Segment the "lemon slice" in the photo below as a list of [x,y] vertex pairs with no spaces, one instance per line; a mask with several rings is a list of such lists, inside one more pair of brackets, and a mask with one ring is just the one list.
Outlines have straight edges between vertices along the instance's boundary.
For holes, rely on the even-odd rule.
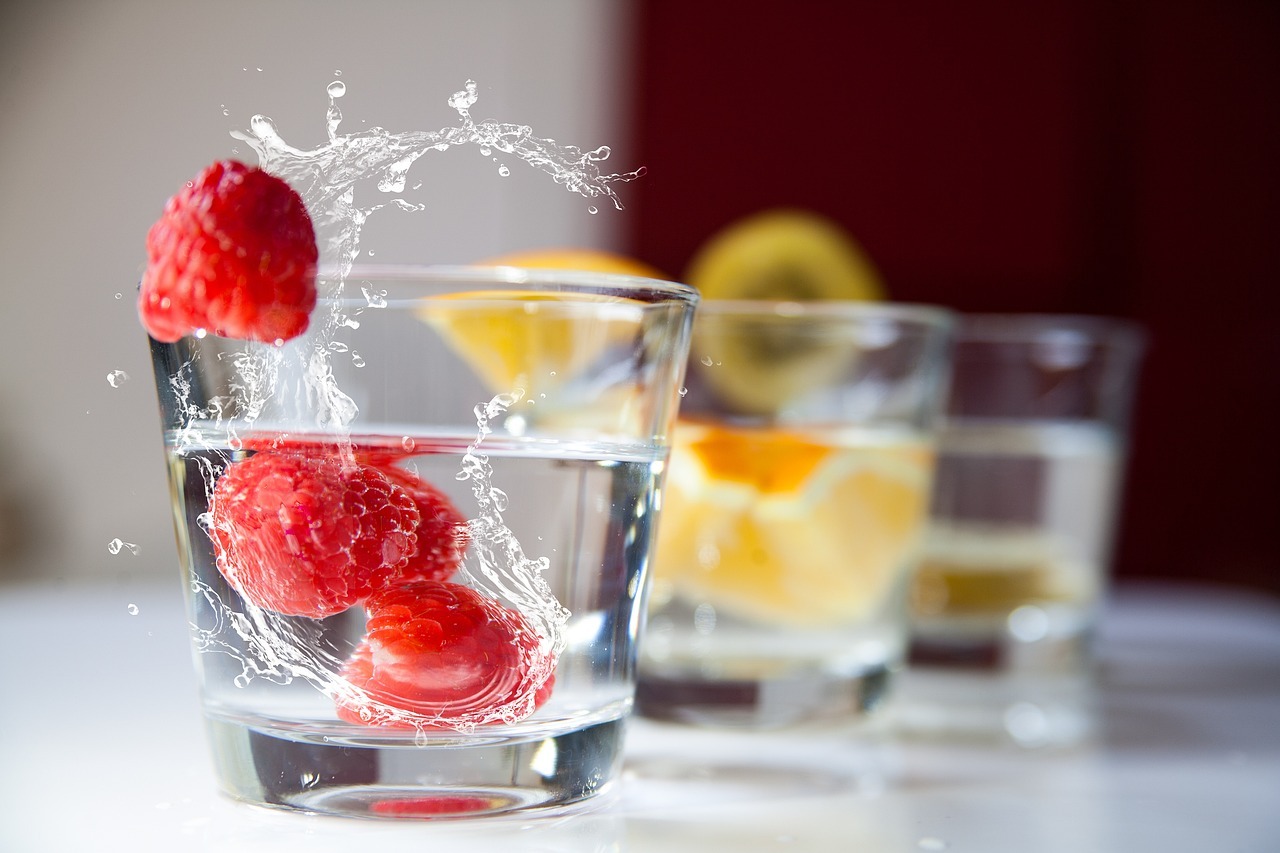
[[424,298],[416,310],[419,317],[437,330],[450,347],[478,374],[494,394],[522,389],[526,400],[549,397],[590,369],[612,345],[631,345],[643,327],[643,303],[629,298],[574,292],[490,290],[447,294]]
[[673,594],[695,605],[705,603],[739,617],[773,625],[820,626],[853,622],[884,605],[913,563],[925,517],[932,464],[931,450],[915,437],[848,433],[834,436],[702,425],[680,422],[668,472],[655,559],[655,603]]
[[[760,300],[794,302],[883,299],[885,292],[881,279],[864,252],[838,224],[816,214],[786,209],[763,212],[731,225],[710,239],[693,259],[686,280],[700,291],[705,303],[715,300]],[[819,320],[762,316],[743,317],[713,314],[709,305],[693,343],[696,358],[693,366],[725,403],[748,414],[769,414],[831,380],[856,354],[856,346],[834,334],[834,320],[829,329],[815,328]],[[696,362],[709,362],[715,369],[704,369]]]
[[797,210],[782,209],[763,212],[734,223],[712,237],[692,260],[686,278],[707,299],[737,299],[803,301],[826,300],[876,300],[884,298],[885,288],[876,270],[859,245],[837,223],[816,214]]
[[637,260],[619,254],[601,250],[577,248],[546,248],[506,254],[486,261],[480,265],[510,266],[526,268],[557,269],[618,274],[657,279],[666,279],[657,269]]

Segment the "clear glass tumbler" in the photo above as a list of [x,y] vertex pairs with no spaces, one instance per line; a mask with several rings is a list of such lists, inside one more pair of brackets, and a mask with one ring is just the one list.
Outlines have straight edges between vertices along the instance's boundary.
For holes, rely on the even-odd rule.
[[877,704],[903,660],[907,633],[905,597],[925,526],[934,461],[934,433],[944,399],[950,319],[944,309],[863,302],[706,301],[698,308],[689,373],[663,498],[648,630],[642,646],[638,710],[654,718],[715,726],[760,728],[827,718],[856,718]]
[[1006,730],[1019,741],[1030,744],[1078,739],[1088,728],[1087,687],[1088,643],[1106,585],[1117,523],[1129,419],[1144,341],[1133,323],[1106,317],[1035,315],[967,315],[957,321],[948,412],[940,434],[938,469],[925,554],[912,591],[913,658],[923,676],[911,689],[917,716],[932,706],[936,727]]
[[573,803],[606,788],[619,771],[625,721],[632,706],[652,532],[697,295],[683,285],[630,277],[511,269],[368,269],[351,272],[338,298],[322,299],[306,335],[277,346],[199,335],[152,347],[196,666],[216,769],[225,792],[250,803],[329,813],[395,817],[469,816]]

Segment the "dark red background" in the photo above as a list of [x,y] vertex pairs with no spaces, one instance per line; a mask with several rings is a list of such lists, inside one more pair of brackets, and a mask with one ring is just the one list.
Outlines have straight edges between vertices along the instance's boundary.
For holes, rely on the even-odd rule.
[[677,277],[702,242],[723,225],[762,208],[785,205],[810,208],[841,221],[870,252],[897,300],[939,303],[963,310],[1110,314],[1139,320],[1150,336],[1137,412],[1117,573],[1246,584],[1280,593],[1280,368],[1280,4],[1261,0],[1100,0],[847,2],[638,0],[636,152],[650,173],[629,190],[632,253]]

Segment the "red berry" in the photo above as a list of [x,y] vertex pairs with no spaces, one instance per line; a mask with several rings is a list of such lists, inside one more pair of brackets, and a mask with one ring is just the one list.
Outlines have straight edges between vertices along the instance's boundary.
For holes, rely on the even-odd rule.
[[139,310],[143,325],[154,339],[169,343],[202,328],[221,336],[269,342],[288,340],[305,331],[317,300],[316,279],[318,252],[313,224],[300,196],[284,181],[257,168],[231,161],[213,163],[171,199],[147,236],[148,264],[141,283]]
[[[341,674],[376,702],[421,716],[473,723],[525,717],[550,696],[552,679],[540,684],[534,679],[541,657],[538,637],[518,612],[464,585],[442,581],[417,581],[387,588],[370,596],[365,605],[368,616],[366,637],[357,647]],[[338,716],[351,722],[362,723],[358,708],[339,700]]]
[[320,457],[263,451],[228,466],[214,487],[210,510],[210,528],[219,569],[235,589],[253,604],[279,613],[320,618],[346,609],[397,576],[417,548],[415,533],[420,516],[413,499],[378,470],[340,456]]
[[416,474],[391,465],[377,467],[391,482],[404,489],[412,499],[419,512],[420,521],[416,531],[417,549],[399,576],[405,580],[447,580],[457,569],[467,548],[468,538],[465,518],[447,496]]

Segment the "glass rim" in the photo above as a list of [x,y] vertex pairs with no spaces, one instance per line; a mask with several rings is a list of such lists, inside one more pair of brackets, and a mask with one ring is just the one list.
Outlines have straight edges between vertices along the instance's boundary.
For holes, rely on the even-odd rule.
[[699,316],[733,314],[748,317],[811,317],[842,320],[890,320],[916,323],[948,330],[955,325],[955,311],[943,306],[918,303],[847,299],[839,300],[806,300],[704,299],[699,302],[697,311]]
[[[640,301],[654,302],[643,298],[643,294],[664,296],[669,301],[681,301],[696,305],[700,298],[697,290],[691,286],[672,280],[651,278],[629,274],[554,268],[535,268],[501,265],[358,264],[352,267],[345,275],[344,282],[364,279],[412,283],[483,282],[509,285],[515,287],[530,285],[548,286],[561,284],[586,290],[609,290],[625,297],[629,292],[637,294]],[[319,270],[319,280],[334,280],[338,271],[328,268]],[[320,297],[321,302],[343,301],[351,298],[348,293],[338,297]]]
[[1127,318],[1105,315],[1035,313],[985,313],[957,313],[953,339],[958,343],[1038,343],[1062,333],[1078,334],[1086,337],[1088,343],[1098,344],[1105,343],[1139,350],[1145,345],[1146,335],[1140,324]]

